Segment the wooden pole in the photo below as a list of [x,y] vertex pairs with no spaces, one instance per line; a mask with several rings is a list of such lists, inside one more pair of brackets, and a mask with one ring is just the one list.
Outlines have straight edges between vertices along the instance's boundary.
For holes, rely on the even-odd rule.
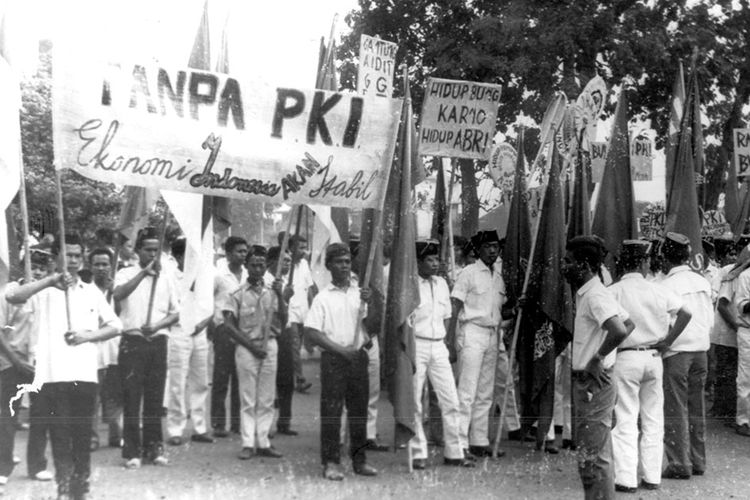
[[[297,218],[295,230],[295,236],[299,236],[301,225],[302,214],[304,207],[303,205],[299,205],[297,214]],[[288,286],[293,286],[294,270],[295,268],[294,259],[292,259],[292,264],[290,268]],[[277,272],[281,270],[281,261],[283,258],[283,254],[280,254],[278,267]]]
[[451,287],[455,279],[455,253],[453,227],[452,206],[453,189],[454,187],[456,176],[456,159],[451,159],[451,170],[450,181],[447,200],[447,217],[448,251],[449,262],[450,270],[448,274],[451,280]]
[[[523,308],[520,308],[515,319],[514,330],[509,353],[508,368],[508,377],[506,381],[502,403],[500,409],[501,412],[492,452],[492,458],[497,458],[506,412],[507,402],[511,386],[514,382],[513,371],[513,365],[515,354],[523,313]],[[524,297],[528,288],[538,236],[541,217],[549,179],[543,185],[540,207],[540,212],[537,217],[534,224],[533,238],[523,283],[521,298]],[[547,171],[551,167],[552,157],[551,153],[547,159]],[[554,140],[550,146],[555,147]]]
[[[163,220],[163,223],[159,237],[159,247],[154,260],[161,266],[160,260],[163,252],[163,247],[165,239],[168,222],[170,214],[169,206],[165,203],[165,212]],[[146,325],[151,326],[152,322],[152,317],[156,291],[158,279],[161,273],[161,268],[153,277],[151,285],[147,314]]]
[[[61,182],[61,170],[55,167],[56,190],[57,202],[57,211],[59,231],[59,249],[60,263],[62,268],[61,271],[63,275],[67,272],[67,258],[65,240],[65,233],[64,212]],[[67,326],[67,332],[72,331],[69,290],[66,286],[64,290],[65,299]]]
[[24,260],[24,282],[27,283],[31,282],[31,265],[30,246],[29,223],[28,206],[26,194],[25,177],[24,173],[22,153],[19,148],[20,183],[19,190],[19,202],[22,219],[22,224],[23,246],[25,259]]
[[[281,244],[279,256],[279,261],[275,276],[276,281],[282,277],[282,271],[281,261],[287,250],[290,236],[291,227],[292,227],[294,208],[291,208],[289,215],[289,219],[285,233]],[[263,330],[262,349],[265,353],[266,352],[269,339],[269,330],[264,324]]]

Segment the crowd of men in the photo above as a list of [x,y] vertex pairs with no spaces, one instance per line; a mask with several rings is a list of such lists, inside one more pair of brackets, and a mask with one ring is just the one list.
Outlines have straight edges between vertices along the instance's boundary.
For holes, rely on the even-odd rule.
[[[355,245],[329,244],[324,255],[330,282],[315,284],[308,260],[307,241],[297,235],[269,249],[233,235],[223,244],[224,256],[216,265],[213,313],[189,326],[179,310],[193,287],[183,282],[186,242],[181,236],[164,243],[154,227],[139,231],[130,263],[104,241],[87,250],[79,237],[66,234],[64,244],[37,245],[29,254],[32,277],[5,286],[0,307],[3,328],[0,343],[0,486],[4,487],[17,461],[12,451],[20,401],[16,396],[19,384],[35,382],[30,398],[27,474],[37,480],[52,480],[43,457],[49,435],[59,498],[88,497],[91,453],[99,447],[98,414],[109,427],[108,445],[121,448],[125,467],[138,470],[143,464],[168,465],[164,445],[181,446],[190,421],[190,441],[209,444],[234,432],[241,435],[240,460],[259,456],[282,459],[282,451],[271,445],[272,433],[297,436],[292,424],[292,394],[311,388],[302,373],[301,346],[320,348],[320,455],[323,477],[336,481],[344,479],[341,457],[342,443],[348,440],[353,472],[367,477],[378,473],[367,461],[367,451],[387,451],[377,437],[377,404],[380,394],[380,348],[371,290],[359,285]],[[495,231],[480,231],[469,240],[456,241],[456,268],[446,272],[438,242],[416,241],[420,306],[414,311],[416,434],[409,444],[414,470],[426,469],[429,440],[443,447],[443,465],[474,468],[478,458],[492,455],[489,420],[502,406],[509,439],[534,440],[539,451],[558,454],[554,433],[562,432],[562,446],[579,450],[579,471],[586,498],[612,498],[615,493],[659,488],[662,478],[685,479],[706,473],[704,395],[708,394],[714,416],[729,419],[739,435],[750,435],[750,250],[730,236],[705,243],[710,264],[698,273],[688,265],[691,251],[687,237],[671,232],[660,242],[624,240],[612,278],[603,263],[606,252],[601,238],[581,235],[568,241],[561,273],[574,292],[575,322],[573,341],[558,357],[553,414],[534,423],[521,418],[504,332],[508,332],[525,296],[512,305],[507,299],[501,268],[518,264],[499,260],[503,242]]]

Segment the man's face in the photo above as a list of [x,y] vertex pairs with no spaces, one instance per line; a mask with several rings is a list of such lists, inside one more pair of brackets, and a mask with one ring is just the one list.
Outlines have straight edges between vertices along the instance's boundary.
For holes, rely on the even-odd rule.
[[153,239],[147,239],[143,240],[141,245],[137,252],[141,266],[145,267],[153,261],[158,253],[159,249],[159,240]]
[[567,251],[562,263],[561,271],[565,279],[572,284],[579,283],[583,278],[586,268],[585,264],[577,261],[574,257],[572,252]]
[[36,263],[32,262],[31,265],[31,277],[32,281],[36,281],[43,278],[47,275],[48,268],[47,264]]
[[95,281],[102,281],[107,279],[111,274],[111,265],[110,260],[108,256],[103,254],[97,254],[92,258],[91,265],[92,274]]
[[282,275],[284,275],[288,273],[291,267],[292,259],[291,255],[288,253],[286,253],[281,260],[281,271]]
[[81,245],[77,244],[65,244],[65,252],[67,260],[67,271],[71,274],[76,274],[81,267],[82,262],[83,258],[83,251]]
[[248,246],[245,244],[236,244],[232,249],[227,255],[227,260],[230,265],[242,265],[245,261],[248,251]]
[[485,264],[489,265],[494,263],[497,259],[499,255],[499,243],[495,242],[488,242],[481,245],[479,249],[479,257]]
[[177,254],[173,254],[173,257],[177,263],[179,271],[184,271],[185,254],[183,253],[179,253]]
[[266,261],[265,257],[261,256],[251,256],[246,259],[245,266],[248,273],[248,278],[252,281],[257,281],[263,278],[266,270]]
[[302,259],[308,250],[308,246],[307,242],[302,241],[298,241],[293,247],[292,251],[293,259],[296,263],[297,262]]
[[434,276],[438,271],[440,262],[438,255],[429,255],[418,261],[418,271],[420,275],[427,277]]
[[350,277],[351,269],[351,256],[348,254],[332,258],[329,262],[327,267],[331,273],[333,281],[342,281],[347,279]]

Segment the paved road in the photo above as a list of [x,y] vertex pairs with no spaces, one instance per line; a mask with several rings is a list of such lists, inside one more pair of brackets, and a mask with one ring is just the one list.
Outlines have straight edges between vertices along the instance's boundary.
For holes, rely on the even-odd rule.
[[[348,463],[348,475],[343,483],[333,483],[320,478],[318,409],[320,388],[316,360],[308,360],[305,366],[306,374],[315,384],[309,395],[295,395],[293,427],[301,433],[298,437],[277,436],[273,441],[275,447],[285,455],[283,459],[254,458],[245,462],[235,458],[241,447],[238,435],[220,440],[215,444],[190,444],[168,448],[169,467],[145,466],[137,471],[123,470],[119,450],[104,447],[92,455],[92,494],[95,499],[275,499],[376,499],[391,498],[425,500],[468,498],[531,499],[557,499],[582,498],[574,454],[565,451],[555,457],[534,451],[532,443],[510,443],[505,446],[508,455],[497,461],[485,460],[474,471],[441,466],[442,455],[433,449],[427,470],[408,474],[405,451],[368,454],[369,462],[381,471],[377,478],[361,478],[352,474]],[[622,499],[750,498],[750,439],[738,435],[717,422],[710,422],[708,430],[708,470],[705,476],[686,481],[666,481],[658,492],[639,491],[637,495],[617,494]],[[18,499],[54,498],[54,484],[31,481],[25,478],[25,461],[17,468],[6,489],[5,498]],[[392,422],[387,418],[391,407],[384,398],[381,403],[380,431],[383,442],[392,439]],[[17,454],[24,459],[26,432],[19,432],[16,439]]]

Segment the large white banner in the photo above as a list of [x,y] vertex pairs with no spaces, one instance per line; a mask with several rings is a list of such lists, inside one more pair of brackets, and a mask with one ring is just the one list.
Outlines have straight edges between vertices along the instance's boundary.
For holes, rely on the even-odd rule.
[[736,167],[737,177],[742,177],[750,175],[750,129],[733,129],[735,169]]
[[421,117],[421,126],[419,132],[419,154],[485,160],[490,160],[493,138],[495,134],[497,113],[501,92],[501,86],[490,84],[432,78],[428,78]]
[[360,41],[359,64],[357,84],[357,92],[362,95],[375,95],[383,97],[392,97],[396,55],[398,44],[363,34],[362,33]]
[[153,65],[97,63],[83,60],[56,59],[53,81],[53,114],[56,167],[71,168],[87,177],[104,182],[192,192],[224,197],[253,198],[263,202],[369,208],[379,207],[387,185],[401,110],[401,100],[252,83],[226,75],[190,69],[173,69]]

